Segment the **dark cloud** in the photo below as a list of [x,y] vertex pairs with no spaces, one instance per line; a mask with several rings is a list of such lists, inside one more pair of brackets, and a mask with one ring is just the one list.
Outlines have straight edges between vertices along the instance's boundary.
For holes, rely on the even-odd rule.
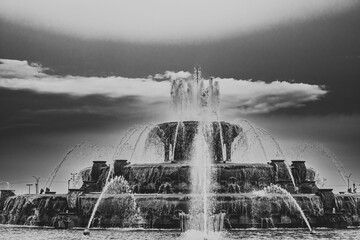
[[112,99],[98,95],[92,95],[84,97],[74,97],[64,94],[39,94],[25,90],[15,91],[4,89],[0,89],[0,104],[1,110],[0,126],[1,138],[5,139],[12,136],[17,135],[31,134],[43,132],[55,132],[81,130],[90,130],[96,128],[114,127],[116,125],[126,124],[127,119],[122,119],[121,111],[126,113],[126,118],[131,120],[139,118],[138,113],[140,109],[138,108],[139,100],[133,97],[127,97]]
[[[51,3],[45,0],[1,0],[0,5],[0,15],[5,18],[29,26],[81,38],[93,39],[120,40],[145,43],[151,42],[170,43],[186,43],[210,41],[225,39],[234,35],[244,35],[289,22],[295,22],[318,18],[326,14],[338,14],[354,6],[357,1],[327,0],[321,0],[306,2],[294,0],[279,0],[271,2],[265,2],[257,0],[247,1],[228,0],[225,5],[221,0],[214,0],[210,2],[206,0],[199,0],[195,2],[191,0],[174,1],[170,3],[166,0],[155,1],[150,3],[146,1],[137,2],[131,1],[121,2],[110,0],[106,5],[96,1],[80,0],[75,2],[68,0],[53,0]],[[174,10],[178,13],[186,13],[186,17],[174,17]]]

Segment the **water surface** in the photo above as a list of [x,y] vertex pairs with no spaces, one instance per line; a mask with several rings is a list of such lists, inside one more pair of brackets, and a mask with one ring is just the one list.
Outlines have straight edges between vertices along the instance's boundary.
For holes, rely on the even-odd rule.
[[[83,236],[83,229],[62,230],[50,228],[44,228],[8,225],[0,225],[0,240],[6,239],[37,240],[55,239],[62,240],[81,239],[85,240],[106,239],[144,240],[191,240],[204,239],[203,233],[194,231],[180,234],[179,230],[149,230],[127,229],[92,229],[89,236]],[[248,230],[233,230],[221,233],[215,233],[207,236],[208,240],[217,239],[221,240],[240,239],[276,239],[280,240],[295,239],[301,239],[305,240],[312,239],[360,239],[360,228],[352,228],[350,229],[341,230],[327,229],[315,229],[315,234],[311,234],[305,229],[282,229],[264,230],[260,229]]]

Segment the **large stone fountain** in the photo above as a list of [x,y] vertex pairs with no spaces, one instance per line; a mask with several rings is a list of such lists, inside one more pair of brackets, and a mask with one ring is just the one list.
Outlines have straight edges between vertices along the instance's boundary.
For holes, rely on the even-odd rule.
[[[255,163],[246,163],[234,155],[239,146],[247,146],[247,134],[242,125],[217,120],[219,91],[218,84],[209,79],[207,88],[197,67],[193,81],[177,80],[172,83],[172,99],[176,109],[183,115],[186,111],[190,117],[194,113],[202,112],[202,118],[198,118],[194,121],[176,121],[157,124],[146,128],[129,131],[118,146],[118,153],[109,165],[104,161],[94,161],[92,166],[80,171],[82,185],[62,195],[49,192],[37,195],[16,195],[11,191],[1,191],[0,200],[0,222],[9,224],[52,226],[59,228],[84,227],[134,227],[157,228],[176,228],[185,231],[189,229],[211,230],[216,231],[224,229],[239,228],[306,227],[308,223],[313,227],[345,227],[359,224],[360,194],[334,194],[331,189],[319,189],[315,183],[315,170],[306,167],[305,161],[294,161],[289,165],[281,158]],[[139,141],[143,141],[147,150],[153,147],[159,153],[157,161],[132,161],[134,153],[138,151]],[[129,138],[138,134],[134,146],[129,147]],[[130,149],[132,153],[125,158],[121,158],[123,149]],[[142,158],[150,157],[145,150]]]

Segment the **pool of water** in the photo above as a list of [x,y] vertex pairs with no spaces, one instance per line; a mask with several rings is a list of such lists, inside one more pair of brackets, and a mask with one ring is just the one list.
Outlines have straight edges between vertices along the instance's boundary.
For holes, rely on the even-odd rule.
[[34,239],[57,239],[61,240],[80,239],[88,240],[99,239],[114,239],[137,240],[201,240],[205,238],[209,240],[213,240],[218,239],[222,240],[239,239],[277,239],[281,240],[292,239],[360,239],[360,228],[352,228],[343,230],[323,229],[315,229],[315,233],[311,234],[305,229],[283,229],[263,230],[259,229],[249,230],[235,230],[219,233],[213,233],[206,236],[201,232],[193,231],[185,233],[181,233],[177,230],[150,230],[128,229],[92,229],[89,236],[83,236],[83,229],[62,230],[47,228],[30,227],[7,225],[0,225],[0,239],[19,239],[23,240]]

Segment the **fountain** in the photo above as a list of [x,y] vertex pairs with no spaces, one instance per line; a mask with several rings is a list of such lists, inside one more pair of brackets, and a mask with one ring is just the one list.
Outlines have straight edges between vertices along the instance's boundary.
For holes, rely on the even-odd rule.
[[[321,189],[316,186],[314,170],[307,168],[304,161],[297,160],[288,165],[281,149],[275,138],[266,131],[246,120],[230,123],[219,119],[219,84],[212,79],[206,80],[201,77],[201,69],[196,66],[193,79],[177,79],[172,81],[171,96],[173,107],[176,111],[176,121],[133,127],[126,132],[115,150],[109,165],[104,161],[94,160],[92,166],[82,170],[78,173],[79,178],[67,194],[14,195],[10,190],[1,190],[1,203],[0,223],[52,226],[59,228],[85,227],[84,235],[89,235],[91,227],[177,228],[184,232],[203,231],[203,237],[225,229],[244,228],[306,227],[311,231],[313,227],[345,227],[359,224],[360,194],[334,194],[331,189]],[[68,152],[50,176],[47,184],[50,185],[61,165],[81,145],[77,145]],[[251,163],[245,158],[254,151],[260,151],[260,156]],[[267,150],[268,145],[275,153],[273,159]]]

